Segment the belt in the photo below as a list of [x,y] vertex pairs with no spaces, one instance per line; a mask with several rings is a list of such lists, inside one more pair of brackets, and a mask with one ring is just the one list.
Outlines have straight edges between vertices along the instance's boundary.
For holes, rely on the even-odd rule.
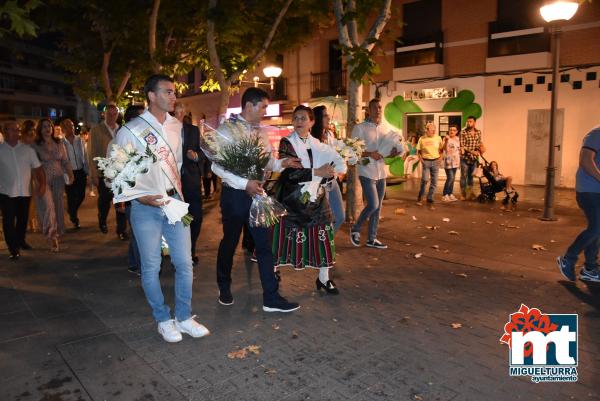
[[171,189],[166,192],[168,196],[173,196],[177,193],[175,189]]

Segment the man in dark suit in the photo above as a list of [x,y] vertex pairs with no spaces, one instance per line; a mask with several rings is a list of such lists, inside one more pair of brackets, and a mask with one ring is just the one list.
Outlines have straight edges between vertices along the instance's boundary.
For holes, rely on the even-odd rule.
[[183,123],[183,130],[182,134],[183,140],[182,150],[183,156],[183,162],[181,170],[182,189],[185,202],[189,204],[189,213],[193,216],[193,220],[190,225],[192,262],[196,265],[198,261],[195,249],[197,240],[199,236],[203,219],[201,181],[203,174],[204,155],[201,150],[199,145],[200,137],[200,132],[198,127],[188,123],[184,117],[184,109],[183,105],[177,102],[175,106],[174,116]]
[[[102,173],[97,167],[97,163],[93,158],[100,157],[106,157],[110,151],[109,147],[113,141],[119,128],[117,121],[119,115],[119,111],[115,102],[109,101],[106,106],[104,112],[104,120],[92,129],[90,135],[90,148],[88,154],[89,161],[88,162],[89,170],[92,181],[98,189],[98,219],[100,231],[105,234],[108,233],[107,222],[107,217],[111,208],[113,195],[110,189],[105,185]],[[122,240],[127,240],[128,236],[126,232],[127,220],[124,211],[120,211],[116,209],[117,235]]]

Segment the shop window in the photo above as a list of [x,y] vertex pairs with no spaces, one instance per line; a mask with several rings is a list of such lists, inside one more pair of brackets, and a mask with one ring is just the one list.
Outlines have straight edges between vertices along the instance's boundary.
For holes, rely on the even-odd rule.
[[562,74],[560,77],[560,82],[565,83],[570,81],[570,74]]
[[573,89],[576,90],[582,89],[582,81],[574,81],[572,85],[573,85]]
[[537,76],[537,78],[536,83],[539,84],[544,84],[545,82],[545,78],[547,77],[543,76]]
[[517,78],[514,79],[514,84],[515,86],[519,86],[522,85],[523,81],[521,77]]
[[504,86],[503,88],[503,92],[504,94],[508,94],[511,93],[512,89],[512,88],[509,84],[508,86]]
[[533,84],[526,84],[525,87],[525,92],[533,92]]
[[586,75],[586,81],[593,81],[597,79],[597,73],[595,72],[587,72]]

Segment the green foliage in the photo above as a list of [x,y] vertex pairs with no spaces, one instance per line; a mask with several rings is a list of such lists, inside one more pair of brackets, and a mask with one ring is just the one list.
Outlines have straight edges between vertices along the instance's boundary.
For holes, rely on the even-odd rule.
[[347,65],[351,67],[350,79],[359,82],[373,82],[373,76],[381,73],[380,66],[375,61],[373,57],[373,50],[371,51],[359,46],[355,46],[351,47],[341,46],[342,54],[347,57]]
[[421,108],[415,103],[412,101],[405,101],[402,96],[396,96],[391,103],[387,104],[384,109],[384,116],[387,122],[396,127],[402,130],[403,124],[404,113],[422,112]]
[[[206,17],[215,21],[217,53],[220,55],[221,67],[226,77],[230,77],[235,73],[253,69],[252,59],[262,46],[286,0],[271,0],[266,7],[266,2],[255,0],[242,1],[238,0],[219,0],[215,9],[207,10],[206,16],[201,16],[197,21],[194,34],[196,41],[194,49],[200,56],[199,64],[208,74],[209,80],[202,89],[210,91],[218,89],[218,83],[214,80],[215,76],[206,51]],[[269,50],[269,54],[282,53],[311,40],[316,30],[325,25],[328,19],[330,10],[322,0],[293,1],[278,28]]]
[[10,0],[1,5],[0,6],[0,38],[10,33],[13,33],[20,37],[29,36],[35,37],[37,34],[38,26],[31,20],[30,13],[42,4],[40,0],[28,0],[24,2],[20,2],[16,0]]
[[482,109],[480,105],[474,102],[475,96],[473,92],[469,90],[461,90],[458,94],[456,98],[449,99],[445,104],[442,109],[442,111],[447,112],[454,111],[458,111],[462,112],[462,120],[466,121],[467,117],[472,115],[477,118],[481,117],[482,113]]

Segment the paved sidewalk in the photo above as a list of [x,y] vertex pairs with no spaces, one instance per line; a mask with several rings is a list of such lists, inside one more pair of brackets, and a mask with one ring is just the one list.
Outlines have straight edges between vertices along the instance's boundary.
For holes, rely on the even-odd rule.
[[[316,271],[283,270],[282,291],[285,296],[302,304],[301,310],[290,314],[262,313],[260,284],[257,269],[239,249],[235,261],[233,283],[234,306],[218,305],[214,266],[220,233],[218,203],[208,201],[200,242],[201,265],[195,270],[193,310],[213,334],[197,341],[186,336],[180,344],[167,344],[160,339],[137,278],[126,271],[126,245],[112,232],[102,236],[97,228],[92,197],[85,200],[81,231],[65,235],[65,250],[58,255],[47,252],[40,234],[28,236],[36,250],[27,252],[16,264],[0,258],[0,312],[3,322],[0,334],[0,400],[30,401],[105,400],[359,400],[599,400],[600,350],[600,287],[562,281],[553,261],[585,224],[568,191],[559,193],[558,222],[539,222],[540,189],[525,188],[527,195],[514,212],[501,211],[498,204],[436,203],[433,210],[415,205],[412,183],[389,188],[379,238],[391,247],[384,251],[350,246],[346,224],[336,238],[339,256],[334,276],[342,294],[330,297],[315,291]],[[522,303],[546,313],[579,313],[579,383],[534,383],[524,378],[508,377],[508,347],[498,343],[509,314],[515,312]],[[261,347],[244,359],[229,359],[228,353],[253,345]],[[165,265],[163,276],[167,299],[172,299],[172,269]],[[548,250],[532,250],[535,243]]]

